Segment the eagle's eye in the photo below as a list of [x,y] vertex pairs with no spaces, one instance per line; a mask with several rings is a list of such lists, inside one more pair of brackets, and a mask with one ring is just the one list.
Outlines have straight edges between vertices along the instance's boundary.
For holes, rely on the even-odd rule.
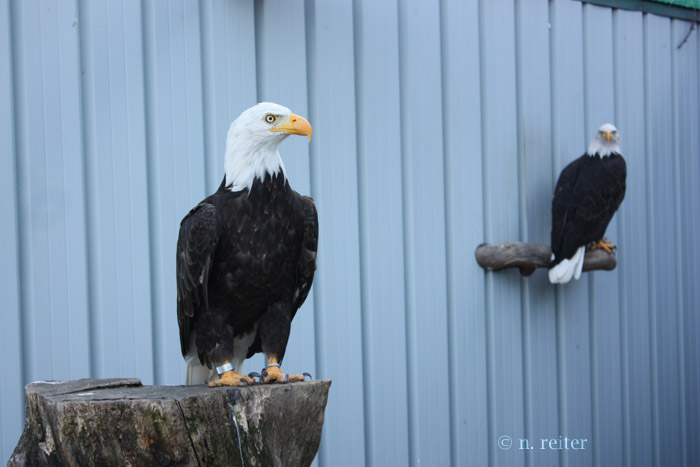
[[275,122],[276,118],[275,116],[271,114],[267,114],[265,117],[265,121],[270,124],[271,124]]

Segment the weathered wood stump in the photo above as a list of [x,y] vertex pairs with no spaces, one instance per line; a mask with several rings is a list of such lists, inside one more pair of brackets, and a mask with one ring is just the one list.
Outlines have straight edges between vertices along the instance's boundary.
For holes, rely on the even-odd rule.
[[[480,244],[475,251],[476,261],[483,269],[498,271],[504,269],[518,267],[522,276],[529,276],[538,268],[548,268],[551,260],[551,247],[535,243],[510,242],[499,244]],[[617,262],[615,255],[600,249],[586,250],[584,259],[583,271],[600,270],[611,270],[615,269]],[[609,243],[608,239],[603,239]]]
[[294,466],[311,464],[319,447],[330,381],[317,381],[264,385],[240,388],[209,388],[205,386],[142,386],[139,379],[83,380],[64,382],[37,382],[25,386],[27,425],[7,466],[45,466],[49,465],[92,466],[179,466],[219,465],[226,466]]

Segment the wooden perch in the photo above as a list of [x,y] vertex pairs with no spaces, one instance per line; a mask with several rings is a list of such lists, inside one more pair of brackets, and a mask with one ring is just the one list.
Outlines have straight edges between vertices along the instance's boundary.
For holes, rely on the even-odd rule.
[[27,425],[7,466],[52,466],[56,465],[83,466],[149,466],[166,465],[189,466],[215,465],[238,466],[307,466],[311,464],[319,447],[330,381],[316,381],[243,387],[209,388],[205,386],[142,386],[139,379],[114,379],[98,380],[87,379],[67,382],[46,381],[28,384],[25,389]]
[[[475,254],[478,264],[485,269],[497,271],[508,268],[518,267],[522,276],[529,276],[538,268],[548,268],[552,252],[549,246],[534,243],[514,242],[498,244],[482,244],[477,247]],[[610,254],[601,249],[587,250],[584,259],[583,271],[600,270],[614,270],[618,262],[614,254]],[[608,243],[608,239],[603,239]]]

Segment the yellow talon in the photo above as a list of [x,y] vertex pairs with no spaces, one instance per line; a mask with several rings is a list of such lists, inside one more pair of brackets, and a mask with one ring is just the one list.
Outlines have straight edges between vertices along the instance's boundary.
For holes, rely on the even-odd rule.
[[248,376],[238,374],[232,370],[231,371],[227,371],[222,374],[219,380],[209,382],[208,387],[229,386],[247,386],[255,384],[255,380]]
[[276,357],[268,357],[268,367],[264,371],[260,381],[263,383],[282,382],[293,381],[304,381],[305,376],[303,374],[297,375],[288,375],[281,371]]
[[595,249],[599,248],[605,250],[607,253],[612,254],[614,249],[616,248],[616,246],[612,244],[604,242],[602,239],[597,242],[589,246],[589,249]]

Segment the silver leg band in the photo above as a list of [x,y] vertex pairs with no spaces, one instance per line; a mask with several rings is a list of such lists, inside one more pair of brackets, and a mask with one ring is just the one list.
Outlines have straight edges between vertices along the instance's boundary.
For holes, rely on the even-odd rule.
[[234,370],[234,366],[233,364],[229,362],[230,363],[225,363],[224,365],[216,367],[216,370],[220,377],[223,373]]
[[279,363],[268,363],[267,368],[272,367],[278,367],[279,369],[280,365]]

